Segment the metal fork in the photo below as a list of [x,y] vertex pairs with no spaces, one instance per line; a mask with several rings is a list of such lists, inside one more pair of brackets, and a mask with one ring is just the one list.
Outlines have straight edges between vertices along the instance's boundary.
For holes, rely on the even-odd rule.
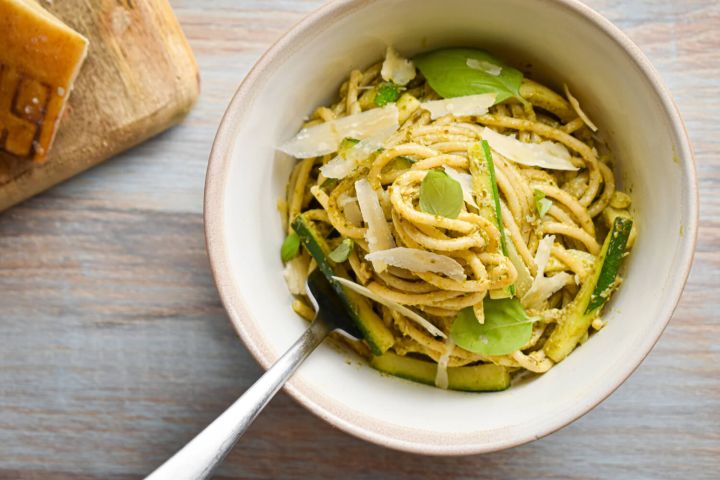
[[341,329],[359,339],[360,334],[337,294],[325,276],[317,269],[309,275],[306,287],[310,299],[317,313],[314,320],[305,332],[275,364],[223,413],[185,446],[147,477],[146,480],[198,480],[208,478],[267,404],[313,350],[334,330]]

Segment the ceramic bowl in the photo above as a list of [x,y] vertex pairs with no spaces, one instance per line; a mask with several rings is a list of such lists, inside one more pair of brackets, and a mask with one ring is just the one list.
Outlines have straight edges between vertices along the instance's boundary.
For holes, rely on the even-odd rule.
[[205,209],[207,245],[216,282],[230,319],[252,354],[264,368],[272,364],[298,337],[308,325],[291,311],[291,298],[283,281],[279,249],[284,236],[275,203],[282,196],[293,161],[276,153],[275,147],[298,131],[304,117],[316,107],[332,101],[341,82],[353,68],[362,68],[382,58],[387,44],[408,55],[444,46],[483,47],[520,68],[530,69],[534,78],[559,88],[568,82],[586,111],[605,133],[616,155],[616,174],[632,196],[640,234],[627,264],[625,282],[604,312],[608,325],[548,373],[499,393],[480,394],[446,391],[382,375],[331,346],[323,344],[288,383],[285,389],[310,411],[351,434],[387,447],[426,454],[459,455],[499,450],[537,439],[579,418],[608,396],[633,372],[654,345],[669,320],[682,291],[692,260],[696,234],[698,201],[695,168],[688,137],[676,107],[646,57],[618,28],[583,4],[573,0],[348,0],[333,2],[305,18],[266,52],[241,84],[222,121],[212,150],[207,175]]

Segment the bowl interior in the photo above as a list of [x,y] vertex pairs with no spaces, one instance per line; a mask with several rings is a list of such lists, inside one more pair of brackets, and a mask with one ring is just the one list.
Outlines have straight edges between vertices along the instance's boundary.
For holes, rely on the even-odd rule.
[[309,359],[288,385],[292,394],[317,413],[353,433],[388,446],[427,453],[472,453],[499,449],[534,439],[577,418],[605,397],[631,373],[653,345],[670,316],[682,288],[691,257],[695,224],[694,181],[691,155],[677,114],[634,48],[604,21],[576,2],[520,0],[435,0],[431,1],[389,0],[339,2],[307,19],[270,51],[245,81],[229,109],[215,145],[208,178],[207,209],[209,250],[223,300],[246,344],[262,364],[267,366],[299,336],[307,325],[292,312],[279,257],[283,234],[275,203],[282,197],[293,160],[275,152],[275,146],[296,133],[305,115],[334,98],[338,87],[353,68],[363,68],[381,58],[387,44],[408,55],[442,46],[473,46],[487,49],[514,65],[531,71],[534,78],[560,88],[565,81],[590,117],[598,124],[614,150],[617,176],[631,194],[640,234],[629,260],[624,284],[604,312],[609,325],[544,376],[495,394],[470,394],[440,390],[381,375],[357,361],[347,362],[351,355],[325,345]]

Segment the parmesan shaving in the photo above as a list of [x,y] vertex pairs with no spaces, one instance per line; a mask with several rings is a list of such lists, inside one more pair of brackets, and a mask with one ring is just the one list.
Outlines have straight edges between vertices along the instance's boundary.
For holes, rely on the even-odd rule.
[[436,337],[447,338],[447,336],[430,322],[410,309],[398,303],[380,295],[363,286],[344,278],[334,276],[333,279],[345,287],[371,299],[397,312],[414,321],[424,328],[432,335]]
[[597,126],[593,123],[581,108],[579,102],[570,92],[567,84],[564,84],[564,88],[566,96],[573,109],[586,125],[594,132],[598,130]]
[[361,212],[357,201],[347,204],[343,208],[343,212],[346,217],[354,226],[359,227],[361,226],[363,221]]
[[550,141],[544,141],[540,143],[525,143],[518,140],[513,136],[509,136],[503,135],[485,126],[481,135],[489,144],[492,149],[506,158],[517,163],[528,166],[533,166],[555,170],[560,170],[577,171],[579,168],[574,165],[571,160],[570,154],[565,146],[559,143]]
[[381,71],[381,77],[386,81],[390,81],[399,86],[405,86],[416,77],[416,70],[412,61],[402,57],[393,47],[388,47],[386,53],[386,57],[383,63]]
[[[565,253],[576,260],[579,267],[581,267],[579,273],[581,279],[585,278],[593,272],[594,264],[597,256],[584,251],[573,249],[566,249]],[[570,267],[555,257],[551,256],[545,269],[545,273],[563,272]]]
[[341,208],[345,208],[348,204],[355,202],[357,202],[357,198],[349,195],[347,193],[343,193],[338,196],[337,202],[338,204]]
[[[363,219],[367,225],[366,238],[370,252],[390,249],[395,247],[395,242],[376,193],[366,179],[361,179],[355,183],[355,188],[361,214]],[[378,273],[382,273],[386,269],[387,265],[385,262],[378,260],[373,262],[373,267]]]
[[373,262],[379,262],[408,270],[412,272],[431,272],[445,275],[454,280],[461,281],[467,279],[462,265],[452,258],[425,250],[403,247],[397,247],[386,250],[377,251],[366,255],[365,258]]
[[559,273],[551,277],[545,277],[544,273],[550,257],[551,249],[555,239],[555,235],[550,235],[545,237],[539,242],[535,258],[535,262],[537,266],[537,273],[532,285],[525,295],[522,298],[521,302],[525,308],[537,308],[552,295],[568,284],[573,280],[572,276],[564,272]]
[[472,307],[475,314],[475,316],[479,324],[481,325],[485,323],[484,306],[483,302],[478,302],[480,303],[477,303]]
[[352,159],[343,157],[338,155],[320,168],[320,172],[327,178],[341,179],[346,177],[348,175],[357,167],[357,163]]
[[464,201],[468,204],[479,209],[479,207],[474,199],[472,181],[472,176],[467,173],[459,171],[445,164],[444,169],[447,175],[458,182],[462,187]]
[[445,347],[441,356],[438,360],[436,374],[434,383],[436,387],[443,389],[447,389],[449,385],[448,372],[447,370],[450,357],[455,345],[452,338],[448,338],[445,343]]
[[338,206],[342,209],[345,216],[351,224],[357,227],[363,226],[362,225],[363,220],[356,197],[351,196],[346,193],[342,193],[338,198]]
[[338,155],[320,168],[320,171],[326,178],[343,179],[355,170],[359,164],[371,156],[376,151],[382,147],[384,143],[397,129],[396,127],[391,127],[380,131],[369,138],[360,141],[354,145],[343,155]]
[[309,258],[305,255],[299,255],[287,262],[283,271],[283,276],[290,292],[295,295],[301,295],[305,294],[305,280],[307,276],[309,265]]
[[533,283],[533,279],[529,271],[524,262],[518,253],[509,231],[505,230],[506,236],[507,256],[515,268],[517,273],[517,276],[514,284],[517,291],[517,295],[521,297],[529,291]]
[[345,138],[355,138],[361,140],[370,138],[388,131],[396,131],[399,127],[398,110],[395,104],[390,104],[382,108],[375,108],[359,113],[336,119],[301,130],[295,137],[280,146],[280,150],[296,158],[311,158],[336,152],[341,141]]
[[470,68],[476,70],[482,71],[492,76],[499,76],[502,71],[502,67],[487,61],[482,61],[471,58],[466,59],[466,65]]
[[457,117],[483,115],[487,113],[489,108],[495,104],[496,94],[492,93],[455,97],[447,99],[430,101],[421,103],[421,107],[429,112],[432,120],[448,115]]

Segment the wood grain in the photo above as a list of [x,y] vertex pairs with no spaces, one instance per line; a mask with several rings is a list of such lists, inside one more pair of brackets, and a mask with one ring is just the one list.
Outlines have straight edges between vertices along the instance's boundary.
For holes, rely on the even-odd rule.
[[4,155],[0,155],[0,211],[23,200],[155,135],[177,123],[186,115],[199,93],[199,77],[194,57],[167,0],[134,1],[128,0],[56,0],[42,3],[53,13],[90,40],[89,52],[75,85],[53,146],[46,161],[42,165]]
[[[261,0],[171,1],[198,59],[205,84],[198,105],[180,126],[0,215],[0,479],[140,479],[187,441],[253,382],[261,372],[235,335],[217,298],[204,251],[201,213],[204,171],[210,146],[221,115],[239,81],[264,48],[321,1]],[[595,410],[565,429],[531,444],[496,454],[459,458],[431,458],[399,453],[371,445],[339,432],[297,405],[284,393],[275,399],[228,458],[216,478],[234,479],[335,478],[377,479],[458,478],[590,479],[601,478],[662,479],[714,479],[720,471],[720,245],[720,8],[716,0],[591,0],[587,2],[626,31],[650,57],[676,98],[695,145],[701,185],[701,227],[696,261],[680,306],[656,348],[629,381]]]

